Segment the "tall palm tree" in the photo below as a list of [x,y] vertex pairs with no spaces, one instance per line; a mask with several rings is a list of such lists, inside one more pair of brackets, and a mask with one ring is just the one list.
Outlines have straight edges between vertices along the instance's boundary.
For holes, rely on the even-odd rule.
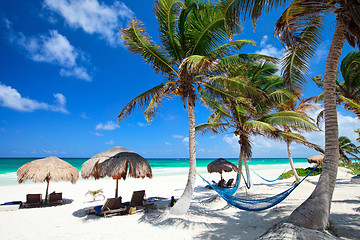
[[[208,119],[207,123],[201,124],[196,127],[196,130],[203,132],[211,131],[215,133],[226,132],[230,132],[239,137],[239,141],[240,150],[238,162],[238,177],[240,177],[242,170],[242,162],[244,161],[246,171],[249,181],[250,175],[247,160],[252,158],[252,145],[250,139],[251,136],[260,135],[273,139],[288,139],[305,144],[308,143],[302,136],[289,132],[284,132],[278,129],[277,126],[287,126],[295,128],[317,128],[314,124],[310,122],[308,117],[298,112],[292,111],[283,111],[272,113],[269,111],[275,108],[275,104],[278,104],[289,98],[289,93],[283,87],[282,79],[275,75],[277,68],[271,63],[266,62],[246,66],[245,68],[241,68],[242,75],[237,75],[241,72],[237,71],[228,73],[229,77],[223,78],[219,81],[219,77],[215,77],[214,81],[220,83],[220,87],[226,90],[226,96],[221,91],[213,93],[213,89],[204,88],[201,92],[201,100],[213,111]],[[235,73],[236,77],[232,76]]]
[[171,210],[172,214],[184,214],[188,211],[192,197],[196,176],[195,119],[194,109],[198,91],[207,82],[205,75],[210,74],[221,73],[222,69],[232,68],[245,60],[258,57],[253,54],[235,54],[245,45],[255,43],[250,40],[240,40],[228,41],[235,34],[239,33],[241,29],[238,17],[230,19],[226,17],[232,14],[227,6],[232,2],[228,0],[222,0],[215,3],[198,0],[156,0],[154,10],[159,26],[159,38],[161,42],[159,45],[154,43],[146,32],[141,22],[134,18],[127,28],[121,30],[124,43],[132,53],[141,55],[142,59],[153,67],[156,72],[162,74],[167,81],[158,85],[139,95],[132,100],[123,108],[118,117],[118,121],[127,117],[138,107],[143,108],[146,120],[150,123],[157,114],[158,107],[164,99],[170,99],[175,96],[179,96],[188,111],[189,129],[189,155],[190,163],[187,183],[183,194]]
[[[316,97],[311,97],[304,99],[300,100],[300,95],[302,95],[298,93],[292,98],[291,98],[283,103],[278,105],[277,109],[279,110],[277,111],[294,111],[303,114],[307,116],[310,111],[313,111],[319,107],[314,103],[314,101]],[[291,142],[292,142],[291,138],[287,138],[289,139],[285,139],[285,141],[287,145],[287,149],[289,160],[290,165],[296,181],[299,181],[300,179],[299,175],[298,175],[294,165],[291,150]],[[294,129],[298,132],[302,132],[307,131],[305,132],[314,131],[319,131],[320,129],[316,127],[313,127],[316,125],[307,125],[306,128],[300,128]],[[284,131],[288,132],[292,132],[292,130],[288,125],[287,127],[286,125],[282,127]],[[317,150],[324,151],[318,146],[317,146]],[[297,105],[298,100],[299,101],[301,102]]]
[[[324,230],[328,223],[333,192],[335,185],[338,166],[339,163],[337,113],[335,91],[337,69],[344,44],[346,40],[352,47],[359,46],[360,30],[360,2],[353,0],[296,0],[292,1],[286,0],[234,0],[231,6],[233,12],[236,12],[245,18],[251,17],[254,21],[259,18],[264,11],[269,11],[275,7],[280,7],[290,4],[284,12],[276,24],[275,30],[275,34],[279,36],[281,41],[286,45],[290,58],[285,58],[285,64],[282,66],[291,68],[290,75],[285,79],[290,84],[298,84],[305,80],[304,75],[308,70],[308,62],[313,56],[317,46],[320,41],[320,34],[327,14],[334,14],[336,17],[336,25],[325,67],[324,80],[325,133],[325,156],[323,170],[318,183],[311,196],[292,213],[287,221],[300,226],[312,229]],[[303,38],[308,38],[308,41],[304,41]]]

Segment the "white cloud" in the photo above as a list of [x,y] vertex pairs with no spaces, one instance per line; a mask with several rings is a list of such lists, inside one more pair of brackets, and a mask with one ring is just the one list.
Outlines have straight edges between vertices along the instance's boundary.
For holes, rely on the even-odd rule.
[[168,142],[165,142],[165,145],[171,146],[172,144]]
[[84,112],[81,113],[81,118],[86,119],[88,119],[88,117],[86,113]]
[[99,136],[103,136],[103,134],[96,132],[95,131],[94,135]]
[[261,54],[278,58],[280,58],[284,55],[284,51],[283,48],[279,49],[275,48],[272,44],[268,44],[267,42],[268,40],[268,36],[266,35],[264,35],[261,41],[260,45],[261,49],[255,52],[258,54]]
[[96,130],[115,130],[116,128],[120,128],[118,127],[120,126],[112,121],[108,121],[106,124],[100,123],[96,126]]
[[111,140],[107,142],[105,142],[105,144],[110,145],[114,145],[116,143],[112,140]]
[[89,34],[96,34],[100,36],[100,38],[106,40],[110,46],[115,46],[121,44],[119,29],[125,25],[135,14],[123,3],[116,0],[113,5],[107,5],[96,0],[44,0],[44,7],[61,15],[69,26],[76,29],[80,28],[85,32]]
[[175,134],[174,133],[173,138],[184,138],[184,136]]
[[325,60],[327,58],[329,51],[330,46],[330,42],[329,41],[325,41],[320,44],[319,45],[316,49],[316,52],[315,52],[313,61],[318,64]]
[[26,112],[31,112],[42,109],[43,110],[53,111],[56,112],[69,113],[65,107],[66,103],[66,97],[59,93],[54,94],[55,101],[52,105],[28,98],[22,97],[20,93],[15,89],[9,86],[0,83],[0,105],[14,110]]
[[139,122],[136,124],[141,127],[146,127],[147,125],[143,123]]
[[233,135],[233,137],[230,137],[226,135],[226,136],[223,137],[223,140],[227,143],[235,150],[239,150],[239,142],[238,144],[239,138],[237,136]]
[[189,137],[184,137],[186,138],[183,138],[182,142],[185,143],[189,143]]
[[87,72],[87,70],[83,67],[75,67],[73,68],[65,69],[61,69],[60,71],[60,75],[63,76],[70,77],[74,77],[80,79],[82,79],[87,81],[91,81],[92,80],[90,76]]
[[50,30],[49,34],[45,35],[35,36],[26,36],[20,32],[16,32],[11,29],[10,23],[8,29],[10,31],[9,38],[10,42],[16,44],[24,49],[27,53],[30,59],[36,62],[43,62],[53,64],[62,67],[60,71],[60,76],[75,77],[82,80],[91,81],[91,78],[86,69],[80,65],[87,63],[87,60],[82,52],[71,45],[67,38],[56,31],[58,30]]

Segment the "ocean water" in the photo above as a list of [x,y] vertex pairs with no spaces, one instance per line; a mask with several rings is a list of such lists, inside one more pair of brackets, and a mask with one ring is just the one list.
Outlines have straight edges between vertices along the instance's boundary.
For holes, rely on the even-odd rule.
[[[186,158],[149,158],[148,160],[153,172],[153,176],[168,175],[174,175],[187,173],[189,165],[189,160]],[[18,168],[27,163],[38,158],[0,158],[0,185],[8,185],[17,184],[16,178],[17,180],[16,172]],[[252,170],[265,169],[269,169],[281,166],[290,170],[288,158],[253,158],[249,163]],[[207,172],[206,168],[209,163],[215,160],[215,158],[197,158],[197,168],[200,173]],[[62,158],[80,171],[83,163],[89,159],[87,158]],[[306,158],[294,158],[294,162],[297,167],[309,166]],[[238,159],[233,158],[228,158],[227,160],[237,165]]]

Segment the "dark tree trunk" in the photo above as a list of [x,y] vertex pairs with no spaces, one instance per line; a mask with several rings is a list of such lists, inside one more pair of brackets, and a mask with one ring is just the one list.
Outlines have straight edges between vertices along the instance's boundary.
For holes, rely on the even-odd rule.
[[337,122],[336,93],[336,76],[339,62],[342,50],[345,40],[345,32],[344,27],[338,19],[336,27],[326,63],[324,78],[324,91],[325,125],[325,156],[323,170],[318,183],[315,189],[309,198],[295,210],[289,217],[288,222],[307,228],[318,230],[324,230],[328,223],[333,192],[335,187],[337,173],[339,161],[338,127]]

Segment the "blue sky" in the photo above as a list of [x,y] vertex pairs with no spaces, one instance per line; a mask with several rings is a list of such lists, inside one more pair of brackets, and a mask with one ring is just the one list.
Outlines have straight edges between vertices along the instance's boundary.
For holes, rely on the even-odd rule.
[[[163,77],[157,74],[136,55],[131,54],[123,45],[119,37],[119,29],[126,26],[130,19],[135,17],[142,21],[153,39],[158,42],[157,33],[157,22],[152,10],[155,1],[147,0],[136,1],[64,0],[36,0],[32,1],[20,0],[10,1],[0,0],[0,157],[40,157],[54,155],[61,157],[90,157],[100,152],[117,145],[130,149],[149,158],[182,158],[188,156],[187,139],[188,131],[187,112],[180,100],[176,98],[163,104],[160,115],[148,126],[140,110],[124,121],[116,123],[117,116],[126,103],[139,94],[164,81]],[[280,14],[282,10],[263,16],[258,22],[255,34],[249,22],[245,22],[243,32],[235,39],[253,39],[259,47],[246,47],[243,52],[258,52],[277,57],[282,56],[282,47],[279,41],[273,39],[273,26]],[[222,157],[238,157],[239,148],[235,137],[229,133],[225,135],[197,135],[197,157],[215,158]],[[309,77],[323,73],[327,54],[335,24],[333,18],[329,18],[322,42],[312,62]],[[252,138],[253,146],[253,157],[287,157],[285,144],[271,141],[260,137]],[[356,135],[352,130],[360,127],[360,121],[352,114],[339,107],[340,134],[345,135],[355,141]],[[205,122],[210,112],[197,102],[196,111],[196,125]],[[307,157],[317,153],[298,145],[293,145],[293,157]],[[319,133],[305,134],[309,140],[324,146],[324,133]],[[319,89],[309,80],[304,93],[306,97],[320,94]],[[346,44],[342,56],[351,51],[350,47]]]

